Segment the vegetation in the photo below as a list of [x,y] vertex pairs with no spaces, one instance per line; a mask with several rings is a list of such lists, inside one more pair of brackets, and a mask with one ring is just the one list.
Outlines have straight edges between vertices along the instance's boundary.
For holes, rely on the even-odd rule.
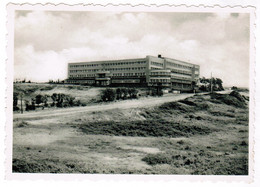
[[242,96],[238,93],[240,92],[233,91],[229,94],[220,94],[214,93],[210,95],[211,97],[211,102],[216,103],[223,103],[229,105],[235,106],[237,107],[244,108],[246,107],[246,103],[245,100],[249,101],[249,98],[245,96]]
[[[248,158],[244,157],[232,159],[227,155],[223,154],[222,159],[218,158],[214,158],[214,154],[209,150],[197,149],[193,151],[186,151],[179,154],[170,151],[165,153],[151,154],[146,155],[142,160],[151,166],[163,164],[167,164],[175,168],[183,168],[188,169],[192,168],[191,174],[200,175],[205,175],[210,173],[214,173],[216,175],[243,175],[247,174],[248,170]],[[210,149],[210,147],[207,148]]]
[[118,88],[116,89],[108,88],[106,89],[101,91],[101,97],[102,101],[111,101],[123,99],[123,100],[127,99],[131,99],[139,97],[138,96],[138,90],[134,88]]
[[116,93],[114,89],[109,88],[107,89],[102,91],[102,94],[101,99],[104,101],[114,101],[116,97]]
[[[32,98],[31,97],[31,101],[27,100],[25,100],[25,110],[27,111],[36,109],[36,107],[42,107],[43,110],[45,106],[46,107],[68,107],[79,106],[83,106],[85,105],[81,103],[80,100],[76,100],[75,102],[75,98],[69,95],[57,93],[53,93],[51,96],[47,95],[43,95],[39,94]],[[13,101],[14,105],[14,111],[18,109],[19,111],[19,108],[17,106],[17,95],[18,94],[14,93],[14,97]],[[50,96],[53,101],[52,104],[49,104],[48,102],[48,98],[50,98]]]
[[[248,100],[239,94],[235,92],[227,95],[211,94],[201,96],[197,95],[177,102],[170,102],[153,108],[117,109],[81,114],[76,114],[54,118],[14,120],[14,133],[13,172],[44,173],[85,173],[156,174],[183,174],[206,175],[248,175]],[[27,139],[24,144],[24,137],[44,137],[39,142],[37,138]],[[242,102],[242,107],[234,102]],[[49,119],[57,119],[49,122]],[[79,129],[82,133],[74,130]]]
[[232,86],[231,89],[232,90],[239,92],[248,92],[249,91],[248,88],[239,88],[235,86]]
[[113,121],[103,121],[91,123],[81,124],[77,126],[85,133],[88,134],[101,134],[105,135],[128,136],[143,136],[148,137],[146,136],[163,137],[161,136],[168,137],[177,137],[184,136],[188,137],[192,135],[200,134],[208,134],[214,130],[215,131],[217,129],[210,129],[205,126],[198,126],[185,123],[172,122],[161,118],[155,119],[151,116],[150,119],[145,120],[117,122]]
[[204,77],[199,79],[200,84],[199,86],[199,90],[203,91],[207,91],[207,92],[211,90],[211,83],[212,85],[212,90],[215,91],[220,91],[224,90],[223,85],[222,86],[223,81],[219,78],[206,78]]
[[19,110],[19,107],[17,106],[18,102],[18,95],[20,95],[16,92],[14,92],[13,95],[13,111],[15,111]]

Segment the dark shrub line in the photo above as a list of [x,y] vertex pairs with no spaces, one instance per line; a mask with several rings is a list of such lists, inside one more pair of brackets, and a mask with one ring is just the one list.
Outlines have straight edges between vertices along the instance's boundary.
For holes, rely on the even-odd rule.
[[128,99],[137,98],[138,96],[138,90],[134,88],[118,88],[116,89],[108,88],[106,89],[101,91],[101,97],[102,101],[111,101],[123,99],[123,100]]
[[75,125],[78,127],[86,134],[101,134],[105,135],[128,136],[147,136],[162,137],[160,136],[172,137],[189,136],[197,134],[210,134],[213,130],[207,127],[203,126],[198,127],[198,126],[188,124],[184,123],[175,123],[161,119],[150,119],[148,120],[143,120],[119,122],[111,121],[105,121],[82,124]]

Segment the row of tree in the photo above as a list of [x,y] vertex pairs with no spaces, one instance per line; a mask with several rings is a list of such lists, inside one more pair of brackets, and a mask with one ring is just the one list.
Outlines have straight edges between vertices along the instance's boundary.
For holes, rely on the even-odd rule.
[[[46,107],[66,107],[79,106],[83,105],[80,100],[75,100],[75,97],[61,93],[53,93],[51,96],[47,95],[43,95],[39,94],[29,100],[24,100],[25,106],[25,110],[27,111],[36,109],[36,107],[42,107],[43,110],[45,106]],[[22,110],[23,107],[19,108],[18,103],[19,98],[21,101],[21,103],[23,103],[22,96],[21,94],[15,92],[13,95],[13,109],[14,111],[18,110]],[[49,98],[53,99],[52,100],[52,103],[48,102]]]
[[212,91],[220,91],[224,90],[223,85],[222,86],[223,81],[219,78],[207,78],[203,77],[199,79],[199,83],[200,82],[198,86],[199,88],[199,90],[209,92],[207,91],[211,91],[211,87],[212,87]]
[[21,79],[17,79],[13,82],[16,83],[31,83],[31,81],[29,80],[27,81],[26,79],[20,80]]
[[64,84],[65,82],[65,80],[61,80],[57,79],[59,80],[54,81],[56,80],[49,80],[48,83],[51,84]]
[[138,90],[134,88],[118,88],[116,89],[108,88],[104,90],[102,90],[101,95],[101,96],[102,101],[111,101],[123,99],[123,100],[128,99],[137,98],[138,96]]

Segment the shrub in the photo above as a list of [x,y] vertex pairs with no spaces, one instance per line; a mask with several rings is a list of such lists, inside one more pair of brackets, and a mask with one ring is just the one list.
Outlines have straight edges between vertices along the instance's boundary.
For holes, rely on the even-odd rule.
[[168,155],[159,153],[157,154],[149,154],[143,158],[142,157],[142,161],[144,161],[148,164],[150,165],[163,164],[171,164],[172,160],[172,157]]
[[69,96],[71,95],[66,95],[64,98],[68,106],[74,106],[74,103],[75,97]]
[[108,88],[102,91],[101,99],[104,101],[114,101],[116,97],[116,93],[114,89]]
[[27,122],[23,121],[22,121],[16,126],[19,128],[25,127],[29,125]]
[[184,141],[182,140],[176,142],[181,145],[184,144]]
[[244,102],[244,98],[240,95],[240,93],[236,91],[232,91],[229,95],[234,97],[238,99],[239,101]]
[[245,108],[246,104],[243,98],[238,92],[234,91],[232,92],[228,95],[229,94],[220,94],[214,93],[210,95],[211,97],[211,101],[213,100],[217,100],[228,105],[231,105],[242,108]]
[[137,98],[138,92],[138,90],[134,88],[130,88],[129,90],[128,88],[128,93],[130,98]]
[[197,106],[195,105],[197,104],[192,101],[187,100],[189,99],[186,99],[178,101],[187,105],[193,106]]
[[15,111],[20,109],[17,107],[18,101],[18,95],[20,95],[16,92],[14,92],[13,95],[13,110]]
[[41,102],[42,104],[42,98],[43,96],[39,94],[39,96],[38,94],[35,98],[36,100],[36,104],[38,104],[38,106]]
[[244,141],[242,141],[240,145],[243,146],[247,146],[248,144]]
[[117,88],[116,91],[116,99],[118,100],[122,98],[122,92],[121,88]]
[[128,90],[126,88],[122,88],[121,90],[122,94],[122,97],[120,98],[125,99],[128,97]]
[[178,110],[184,112],[191,112],[193,111],[192,107],[188,105],[184,105],[178,102],[168,102],[170,103],[161,104],[163,105],[159,106],[159,109],[166,110]]
[[163,137],[161,136],[170,137],[177,137],[184,136],[188,137],[197,134],[208,134],[212,132],[217,130],[215,129],[211,129],[205,126],[188,125],[187,123],[176,123],[162,119],[156,117],[159,119],[152,119],[141,121],[142,120],[130,121],[119,121],[121,122],[113,121],[102,121],[86,123],[76,124],[76,126],[83,132],[87,134],[115,135],[116,136],[144,136]]

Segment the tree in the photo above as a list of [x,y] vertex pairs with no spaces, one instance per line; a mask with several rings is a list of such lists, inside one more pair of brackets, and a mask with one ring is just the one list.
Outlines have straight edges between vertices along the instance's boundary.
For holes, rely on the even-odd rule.
[[49,95],[44,95],[42,98],[42,103],[44,103],[44,106],[47,107],[48,105],[48,99]]
[[123,88],[121,89],[122,93],[122,99],[126,99],[128,94],[128,90],[125,88]]
[[57,95],[57,101],[56,99],[57,103],[56,106],[59,107],[63,107],[63,103],[65,96],[64,94],[60,93],[58,94]]
[[108,88],[102,91],[101,99],[104,101],[111,101],[115,100],[116,96],[116,93],[114,89]]
[[210,91],[211,89],[211,85],[212,83],[212,87],[213,91],[219,91],[224,90],[223,85],[222,86],[223,81],[219,78],[213,78],[215,77],[209,78],[208,79],[204,77],[199,79],[200,84],[199,86],[199,90],[204,91]]
[[128,91],[129,97],[132,98],[137,98],[138,90],[134,88],[130,88]]
[[223,81],[221,79],[217,78],[216,79],[216,83],[218,86],[219,90],[224,90],[223,85],[222,86]]
[[56,92],[55,94],[54,92],[51,97],[53,101],[53,102],[52,106],[56,106],[57,96]]
[[122,98],[122,89],[121,88],[117,88],[116,91],[116,99],[118,100]]
[[42,103],[43,97],[43,96],[39,94],[40,95],[36,95],[35,100],[36,98],[36,104],[38,105]]
[[31,100],[31,109],[34,110],[35,110],[35,99],[33,97]]
[[18,95],[20,95],[16,92],[14,92],[13,95],[13,111],[15,111],[19,110],[19,107],[17,106],[18,104]]
[[74,103],[75,97],[69,96],[71,95],[66,95],[64,99],[65,99],[66,103],[70,106],[74,106]]

